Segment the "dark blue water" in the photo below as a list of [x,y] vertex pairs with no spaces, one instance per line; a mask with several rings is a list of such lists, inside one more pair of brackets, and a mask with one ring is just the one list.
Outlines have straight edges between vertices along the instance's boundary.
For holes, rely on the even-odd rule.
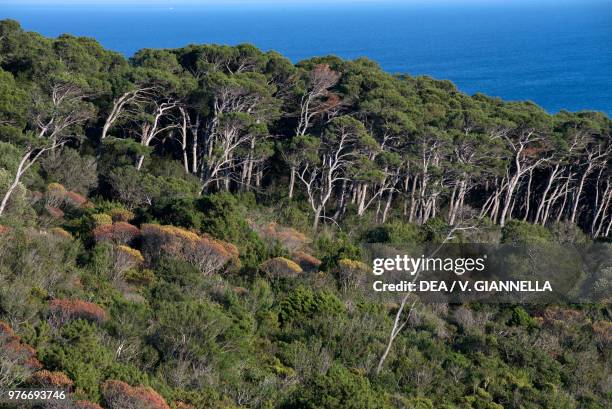
[[244,42],[252,43],[265,50],[276,50],[295,61],[313,56],[333,54],[346,58],[366,56],[376,61],[388,72],[430,76],[452,80],[466,93],[480,92],[510,100],[532,100],[553,113],[563,108],[573,111],[587,109],[604,111],[612,117],[612,1],[569,0],[561,4],[540,2],[503,4],[440,5],[390,4],[377,5],[357,4],[316,5],[212,6],[175,5],[172,9],[166,6],[40,6],[7,4],[0,0],[0,18],[15,18],[27,29],[51,36],[67,33],[95,37],[106,47],[130,55],[144,47],[177,47],[192,43],[238,44]]

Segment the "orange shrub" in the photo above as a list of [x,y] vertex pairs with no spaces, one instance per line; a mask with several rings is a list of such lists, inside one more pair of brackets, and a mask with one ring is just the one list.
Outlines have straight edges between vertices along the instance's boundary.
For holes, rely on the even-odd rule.
[[201,236],[193,232],[173,226],[166,226],[147,224],[142,226],[143,250],[146,257],[150,259],[156,259],[163,255],[167,255],[191,263],[206,275],[219,271],[232,260],[237,260],[239,254],[237,248],[231,244],[206,235]]
[[53,372],[46,370],[42,370],[34,373],[30,379],[30,383],[37,386],[44,387],[55,388],[67,390],[72,390],[73,382],[65,373],[61,372]]
[[62,218],[64,215],[64,213],[60,208],[48,205],[46,206],[45,207],[46,210],[52,217],[57,218]]
[[88,321],[100,323],[105,322],[108,318],[106,311],[97,304],[81,300],[57,299],[50,300],[51,317],[54,323],[61,325],[71,320],[78,319],[83,319]]
[[170,409],[163,397],[150,387],[139,386],[135,387],[123,382],[115,380],[110,380],[102,383],[101,390],[104,401],[109,409]]
[[299,265],[292,261],[282,257],[275,257],[277,258],[270,259],[266,261],[260,265],[260,270],[264,272],[267,276],[272,278],[287,277],[295,277],[303,272]]
[[11,228],[3,225],[0,225],[0,235],[3,235],[9,232],[10,232]]
[[290,252],[296,251],[304,247],[308,242],[307,236],[300,232],[292,228],[282,227],[274,222],[272,222],[255,229],[259,234],[263,238],[270,242],[275,241],[281,244],[284,248]]
[[126,244],[131,242],[139,236],[140,232],[137,227],[125,222],[118,222],[111,224],[104,224],[100,225],[93,230],[93,235],[96,242],[100,242],[109,241],[118,244]]
[[297,263],[298,263],[303,270],[309,272],[314,272],[318,271],[319,267],[322,263],[320,260],[313,256],[302,251],[297,251],[292,254],[292,259]]
[[87,198],[80,194],[75,192],[69,191],[67,191],[64,196],[64,203],[65,203],[70,206],[77,208],[81,207],[87,203]]

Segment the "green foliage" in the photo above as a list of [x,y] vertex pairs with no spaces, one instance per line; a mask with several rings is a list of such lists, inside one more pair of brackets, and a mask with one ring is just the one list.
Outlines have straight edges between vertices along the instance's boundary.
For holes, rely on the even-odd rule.
[[533,245],[549,243],[552,238],[550,232],[545,227],[515,220],[511,220],[502,230],[502,242],[506,243],[527,244]]
[[423,234],[420,228],[414,224],[406,223],[398,220],[394,220],[371,230],[366,233],[365,241],[372,243],[387,243],[391,245],[402,245],[418,243],[422,240]]
[[533,327],[537,325],[534,319],[530,317],[530,316],[524,308],[520,307],[515,307],[512,311],[512,315],[508,323],[509,325],[520,326],[524,327],[529,328]]
[[381,397],[379,393],[373,389],[368,381],[364,377],[341,366],[336,365],[332,365],[327,374],[315,376],[299,393],[294,403],[284,406],[287,409],[363,409],[390,408]]
[[333,238],[326,235],[320,235],[316,243],[316,246],[321,256],[320,258],[322,262],[320,269],[323,271],[330,271],[337,265],[339,260],[344,259],[348,259],[357,260],[361,259],[361,249],[353,244],[345,237],[339,237]]
[[279,317],[282,323],[299,322],[305,319],[312,318],[317,315],[331,316],[344,313],[344,305],[334,294],[328,291],[313,291],[312,289],[304,287],[298,287],[293,290],[280,302],[280,307]]
[[267,258],[267,252],[265,244],[249,226],[245,218],[241,215],[242,211],[239,207],[239,203],[236,197],[228,193],[221,193],[204,196],[197,201],[197,207],[202,213],[200,225],[203,231],[223,240],[236,244],[240,252],[240,256],[243,263],[247,268],[254,268]]

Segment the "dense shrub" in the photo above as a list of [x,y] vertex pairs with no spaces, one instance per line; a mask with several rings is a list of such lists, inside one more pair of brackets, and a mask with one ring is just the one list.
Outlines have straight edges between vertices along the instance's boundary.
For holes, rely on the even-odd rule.
[[402,245],[420,242],[425,237],[420,227],[414,224],[406,223],[399,220],[395,220],[375,228],[367,232],[365,236],[365,241],[372,243],[387,243],[393,245]]
[[61,152],[49,156],[43,159],[41,163],[41,168],[47,179],[60,183],[69,189],[86,195],[90,190],[96,186],[98,180],[96,158],[80,154],[77,150],[69,148],[63,148]]
[[159,260],[162,255],[171,256],[189,262],[198,268],[203,274],[208,275],[219,271],[232,260],[237,260],[239,255],[236,247],[231,244],[206,235],[201,236],[193,232],[173,226],[164,226],[148,224],[142,226],[142,242],[144,254],[151,260]]
[[197,201],[197,207],[202,212],[201,223],[201,229],[216,238],[234,243],[238,246],[240,253],[241,260],[246,267],[255,268],[268,257],[268,247],[251,228],[242,214],[243,212],[240,207],[237,198],[231,194],[226,192],[204,196]]
[[295,402],[286,406],[285,409],[364,409],[391,408],[385,402],[384,397],[373,389],[368,380],[364,377],[338,365],[333,365],[325,375],[317,375],[301,389]]
[[552,237],[550,231],[543,226],[531,224],[529,223],[516,220],[511,220],[502,228],[502,242],[507,243],[524,244],[533,245],[549,243]]
[[318,315],[334,315],[344,311],[344,304],[334,294],[328,291],[313,291],[312,289],[300,286],[289,293],[280,303],[280,312],[279,316],[282,322],[298,321]]

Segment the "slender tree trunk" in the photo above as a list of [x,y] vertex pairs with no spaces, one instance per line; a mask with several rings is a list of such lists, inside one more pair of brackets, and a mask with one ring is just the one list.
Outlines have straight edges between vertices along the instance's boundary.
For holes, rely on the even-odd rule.
[[559,164],[556,164],[554,168],[549,176],[547,184],[537,209],[535,218],[533,223],[539,223],[540,219],[546,203],[548,194],[551,188],[557,174],[559,168]]
[[388,214],[389,211],[391,207],[393,196],[393,189],[390,189],[388,195],[386,203],[384,209],[382,217],[382,223],[384,224],[386,221]]
[[145,157],[144,155],[140,155],[137,161],[136,166],[137,170],[141,170]]
[[291,165],[290,170],[290,174],[289,193],[289,199],[292,199],[294,194],[294,189],[296,177],[296,170],[295,165]]
[[556,222],[560,222],[561,219],[566,207],[568,199],[569,193],[569,184],[572,179],[573,175],[571,172],[570,172],[564,188],[563,201],[557,215]]
[[527,187],[527,191],[525,201],[525,213],[523,219],[523,221],[527,221],[529,216],[530,209],[531,195],[531,190],[533,174],[533,170],[534,169],[530,170],[529,175]]
[[576,220],[578,209],[579,204],[584,186],[585,181],[591,171],[593,166],[591,162],[589,162],[586,169],[581,176],[579,184],[574,198],[570,221],[573,224]]

